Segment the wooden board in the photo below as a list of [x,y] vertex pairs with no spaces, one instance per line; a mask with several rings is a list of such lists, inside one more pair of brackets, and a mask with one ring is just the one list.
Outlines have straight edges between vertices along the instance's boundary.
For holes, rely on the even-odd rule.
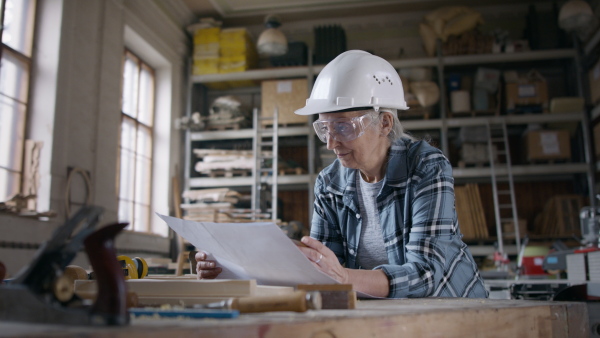
[[[127,287],[130,292],[134,292],[140,297],[148,296],[175,297],[201,296],[220,297],[239,297],[252,296],[257,294],[256,290],[257,286],[255,280],[201,280],[185,278],[179,279],[133,279],[127,280]],[[75,292],[87,292],[96,290],[96,281],[78,280],[75,283]]]
[[204,337],[413,337],[590,337],[587,305],[582,302],[561,302],[448,298],[425,298],[421,299],[380,300],[359,301],[355,310],[322,310],[303,313],[283,312],[276,313],[242,314],[239,318],[219,320],[211,319],[186,320],[174,319],[133,319],[130,325],[122,327],[68,327],[56,325],[38,325],[0,322],[3,334],[18,336],[54,336],[118,337],[134,338],[199,336]]

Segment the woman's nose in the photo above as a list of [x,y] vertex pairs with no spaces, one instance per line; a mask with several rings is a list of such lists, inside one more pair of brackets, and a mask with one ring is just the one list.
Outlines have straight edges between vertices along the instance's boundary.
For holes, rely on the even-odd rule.
[[331,134],[328,134],[327,141],[327,149],[329,150],[333,150],[337,144],[338,143]]

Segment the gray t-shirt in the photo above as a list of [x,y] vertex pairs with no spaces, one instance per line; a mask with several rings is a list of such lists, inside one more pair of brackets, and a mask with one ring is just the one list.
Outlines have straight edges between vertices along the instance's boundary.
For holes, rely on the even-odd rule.
[[390,263],[385,249],[381,227],[379,223],[379,213],[376,204],[376,198],[382,187],[384,180],[374,183],[369,183],[365,181],[359,173],[357,176],[358,197],[362,224],[358,250],[358,262],[361,268],[370,270],[377,266]]

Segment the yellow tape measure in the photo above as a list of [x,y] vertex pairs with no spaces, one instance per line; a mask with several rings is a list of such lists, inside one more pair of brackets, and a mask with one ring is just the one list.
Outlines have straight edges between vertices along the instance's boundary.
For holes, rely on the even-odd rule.
[[127,279],[142,279],[148,275],[148,267],[147,263],[144,259],[139,257],[131,258],[127,256],[122,255],[117,257],[118,262],[120,263],[123,270],[124,277],[127,281]]

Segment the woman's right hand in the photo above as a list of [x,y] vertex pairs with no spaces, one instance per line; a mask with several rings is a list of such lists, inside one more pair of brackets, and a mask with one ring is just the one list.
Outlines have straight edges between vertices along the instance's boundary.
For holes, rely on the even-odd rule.
[[216,262],[212,260],[207,260],[207,253],[200,251],[196,253],[195,258],[197,262],[196,268],[197,274],[198,279],[213,279],[217,277],[222,271],[222,267],[217,267]]

